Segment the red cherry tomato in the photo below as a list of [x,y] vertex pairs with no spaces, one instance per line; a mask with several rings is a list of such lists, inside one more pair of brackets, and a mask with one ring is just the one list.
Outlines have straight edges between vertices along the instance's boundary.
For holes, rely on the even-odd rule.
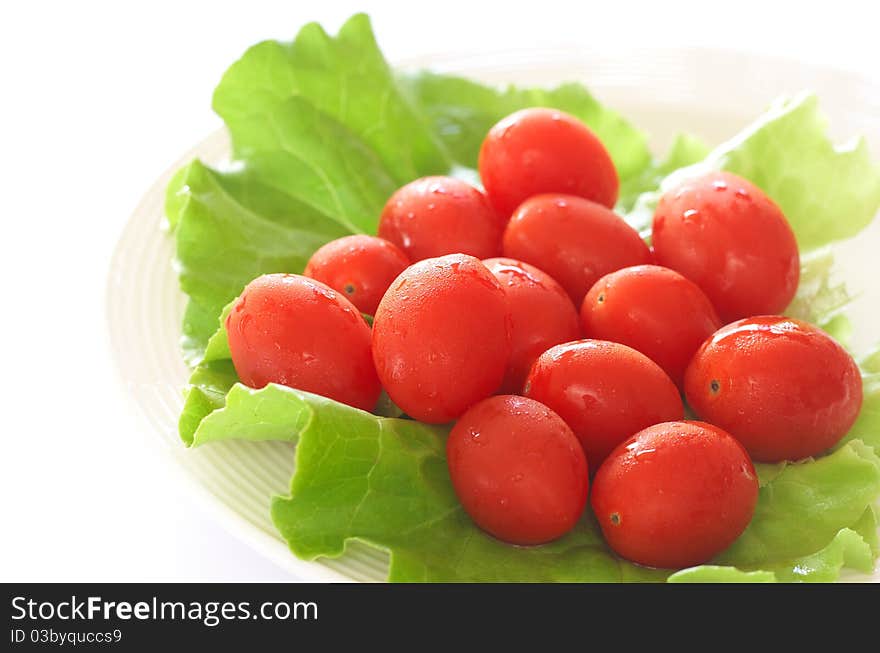
[[364,410],[371,410],[377,402],[381,389],[372,361],[370,345],[371,336],[369,327],[357,309],[345,297],[318,281],[294,274],[270,274],[259,277],[248,284],[233,306],[226,320],[226,326],[232,361],[242,383],[252,388],[261,388],[269,383],[275,383],[322,395]]
[[462,180],[448,177],[426,177],[412,182],[399,189],[387,202],[381,215],[378,231],[379,236],[397,245],[413,262],[454,253],[462,253],[485,259],[500,254],[500,243],[504,224],[483,193]]
[[581,340],[552,347],[536,360],[527,378],[524,395],[543,403],[559,414],[572,428],[584,448],[591,470],[595,471],[608,454],[622,441],[651,424],[683,418],[683,403],[674,384],[658,365],[636,350],[621,344],[597,340]]
[[383,239],[365,235],[352,235],[329,242],[314,253],[305,268],[304,275],[318,280],[344,295],[363,313],[373,315],[383,295],[392,282],[410,263],[405,254],[393,244]]
[[563,420],[546,406],[527,398],[511,395],[499,395],[484,400],[469,409],[454,426],[447,441],[447,461],[453,486],[465,510],[480,527],[501,540],[518,545],[542,544],[562,536],[575,526],[585,507],[589,484],[586,460],[576,437]]
[[653,360],[681,387],[685,370],[693,355],[704,341],[722,325],[707,296],[695,284],[676,272],[653,264],[625,268],[602,277],[592,288],[585,298],[580,314],[584,333],[587,337],[618,342],[634,348]]
[[509,115],[491,128],[481,146],[478,165],[481,178],[489,197],[499,214],[506,218],[524,201],[532,196],[547,193],[563,193],[582,197],[610,208],[617,202],[619,183],[617,173],[609,153],[594,133],[575,117],[557,110],[544,108],[529,108]]
[[517,260],[504,258],[492,258],[482,262],[498,280],[505,292],[512,320],[511,345],[511,354],[501,392],[506,393],[520,393],[530,368],[535,359],[551,346],[579,338],[580,332],[577,312],[569,297],[561,286],[547,274],[535,267]]
[[688,567],[705,563],[728,547],[745,529],[751,520],[758,497],[758,482],[754,467],[739,442],[720,428],[702,422],[666,422],[646,428],[617,447],[601,466],[594,478],[591,505],[609,546],[622,557],[642,565],[665,568]]
[[527,262],[547,272],[565,288],[576,306],[580,306],[584,296],[594,283],[603,275],[628,266],[650,263],[650,251],[634,229],[615,213],[601,205],[578,197],[559,195],[539,195],[529,199],[518,208],[508,224],[503,237],[503,256]]
[[431,423],[445,423],[459,416],[473,404],[495,392],[501,384],[510,353],[510,317],[504,292],[499,283],[480,261],[470,256],[455,254],[418,262],[407,269],[394,281],[380,303],[373,321],[373,355],[379,377],[392,400],[407,414],[416,419]]
[[799,279],[799,256],[795,236],[780,209],[764,192],[746,180],[727,172],[713,172],[686,181],[663,194],[657,206],[653,221],[653,246],[657,264],[676,270],[697,284],[706,293],[724,323],[748,316],[779,313],[785,310],[795,295]]
[[860,410],[863,396],[860,372],[852,357],[834,340],[818,328],[797,320],[776,316],[763,316],[738,321],[721,328],[698,350],[686,372],[685,387],[688,403],[699,416],[727,430],[741,442],[756,461],[769,462],[799,459],[819,454],[836,444],[852,426]]

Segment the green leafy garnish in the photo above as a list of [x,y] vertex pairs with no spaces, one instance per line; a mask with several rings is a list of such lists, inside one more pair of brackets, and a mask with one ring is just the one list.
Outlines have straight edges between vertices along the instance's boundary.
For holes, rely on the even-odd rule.
[[826,121],[813,94],[803,93],[792,98],[782,98],[772,104],[768,111],[732,139],[714,149],[703,161],[676,171],[664,179],[657,191],[646,194],[638,201],[630,219],[640,225],[645,223],[662,191],[673,186],[682,179],[710,170],[727,170],[747,178],[767,193],[782,209],[794,231],[801,251],[808,251],[857,234],[874,218],[880,205],[880,165],[872,163],[866,142],[861,139],[837,147],[826,135]]
[[[481,532],[465,514],[452,489],[445,461],[445,431],[411,420],[380,417],[310,394],[275,385],[256,391],[236,384],[228,394],[226,407],[205,417],[195,434],[194,445],[229,439],[282,440],[297,442],[296,469],[291,485],[291,496],[273,500],[272,519],[296,555],[305,559],[343,554],[347,541],[358,539],[391,552],[390,581],[646,581],[663,579],[671,572],[642,568],[621,560],[608,550],[595,521],[588,514],[572,532],[550,545],[514,548]],[[709,568],[693,578],[724,580],[739,571],[770,571],[780,580],[826,579],[844,563],[868,572],[872,563],[871,538],[877,536],[872,506],[880,494],[880,458],[858,440],[815,462],[786,465],[762,487],[754,519],[741,538],[715,561],[724,568]],[[768,579],[766,572],[749,578]]]
[[620,178],[624,183],[642,174],[651,164],[652,160],[645,136],[619,114],[598,102],[581,84],[567,83],[552,89],[508,87],[501,89],[492,88],[464,78],[427,72],[422,72],[415,75],[401,77],[401,81],[419,108],[429,117],[434,129],[459,164],[476,169],[480,145],[487,132],[498,120],[520,109],[539,106],[558,109],[578,117],[596,133],[608,149]]

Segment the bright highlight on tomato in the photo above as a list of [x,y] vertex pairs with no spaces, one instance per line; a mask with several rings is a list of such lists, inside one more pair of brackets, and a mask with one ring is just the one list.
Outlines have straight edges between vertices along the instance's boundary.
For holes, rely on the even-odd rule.
[[721,171],[686,180],[663,194],[655,210],[652,239],[656,263],[679,272],[699,286],[708,296],[724,323],[752,315],[777,314],[785,311],[795,294],[799,279],[799,256],[795,237],[782,211],[762,190],[741,177]]
[[484,400],[469,409],[454,426],[447,441],[447,461],[453,486],[465,510],[480,527],[505,542],[523,545],[541,544],[558,538],[572,529],[580,517],[586,504],[589,484],[586,460],[576,437],[563,420],[546,406],[527,398],[510,395],[499,395]]
[[608,454],[621,442],[643,428],[659,422],[682,419],[684,414],[681,398],[674,384],[658,365],[636,350],[618,343],[587,339],[555,346],[549,349],[536,360],[527,378],[524,395],[543,403],[559,414],[570,425],[582,444],[591,470],[595,471]]
[[275,383],[322,395],[364,410],[373,410],[381,390],[373,364],[370,345],[371,336],[369,327],[357,309],[343,296],[319,281],[294,274],[270,274],[259,277],[248,284],[234,304],[226,320],[226,326],[231,356],[236,371],[243,384],[255,388],[261,388],[269,383]]
[[546,273],[533,266],[514,259],[494,258],[482,261],[498,280],[505,292],[512,323],[511,338],[511,354],[501,392],[520,393],[530,368],[537,357],[553,345],[577,339],[581,334],[576,310],[569,297],[561,286]]
[[481,258],[499,256],[501,237],[505,223],[492,207],[485,194],[462,180],[449,177],[426,177],[407,184],[393,194],[386,204],[381,215],[378,231],[379,236],[397,245],[413,262],[454,253],[461,253]]
[[752,517],[758,496],[758,482],[755,470],[745,450],[732,436],[719,428],[702,422],[669,422],[654,425],[639,432],[616,448],[602,465],[594,478],[591,505],[607,542],[612,549],[624,558],[642,565],[664,568],[688,567],[706,563],[729,546],[746,528]]
[[511,114],[492,127],[482,144],[479,156],[479,173],[491,201],[500,215],[506,218],[524,201],[535,195],[547,193],[562,193],[586,198],[610,208],[617,202],[619,183],[617,173],[608,151],[592,131],[574,116],[554,109],[530,108]]
[[651,253],[636,231],[618,215],[604,206],[579,197],[553,194],[535,196],[527,200],[516,210],[506,228],[503,239],[503,256],[524,261],[544,270],[564,287],[576,306],[580,306],[584,296],[598,279],[606,274],[622,268],[651,262]]
[[303,274],[322,282],[345,296],[363,313],[373,315],[383,295],[392,282],[410,263],[405,254],[393,244],[383,239],[365,235],[353,235],[331,241],[317,250],[310,259]]
[[470,256],[456,254],[421,261],[408,268],[394,281],[378,307],[373,322],[373,355],[379,377],[392,400],[407,414],[416,419],[430,423],[446,423],[459,416],[475,403],[497,391],[504,376],[510,352],[510,316],[505,295],[498,281],[480,261]]
[[837,443],[853,425],[861,407],[863,395],[860,371],[852,357],[833,339],[818,328],[798,320],[777,316],[763,316],[738,321],[721,328],[697,352],[686,373],[685,386],[688,403],[700,417],[727,430],[743,444],[755,460],[769,462],[799,459],[820,454]]
[[681,388],[685,370],[693,355],[706,339],[721,326],[721,322],[709,300],[698,286],[673,270],[653,265],[644,265],[625,268],[602,277],[592,288],[585,298],[580,313],[584,334],[588,337],[618,342],[629,346],[644,354],[660,365],[676,384]]

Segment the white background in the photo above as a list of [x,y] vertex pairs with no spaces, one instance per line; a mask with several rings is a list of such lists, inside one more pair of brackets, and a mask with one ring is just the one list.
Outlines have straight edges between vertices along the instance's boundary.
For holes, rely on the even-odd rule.
[[221,124],[210,108],[211,91],[224,70],[248,45],[266,38],[290,39],[304,22],[317,19],[333,32],[349,14],[362,9],[370,13],[386,56],[393,61],[434,52],[575,44],[671,47],[691,44],[757,51],[879,75],[880,49],[875,17],[865,12],[868,2],[821,3],[822,10],[805,8],[809,3],[733,2],[534,2],[347,2],[192,2],[149,2],[3,3],[0,16],[0,258],[4,282],[0,304],[0,480],[0,580],[288,580],[292,577],[227,534],[193,501],[124,396],[109,355],[103,303],[106,273],[114,243],[143,190],[180,154]]

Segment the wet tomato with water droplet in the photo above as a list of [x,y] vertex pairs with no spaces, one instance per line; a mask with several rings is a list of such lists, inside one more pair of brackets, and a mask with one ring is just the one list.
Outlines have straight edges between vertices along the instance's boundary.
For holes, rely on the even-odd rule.
[[651,263],[651,255],[649,249],[637,232],[618,215],[606,207],[579,197],[553,194],[535,196],[525,201],[515,212],[505,230],[502,246],[504,256],[524,261],[548,273],[565,288],[575,305],[579,307],[587,291],[603,275],[628,266]]
[[861,376],[858,366],[848,352],[830,336],[818,328],[801,321],[779,316],[763,316],[741,320],[725,326],[706,341],[695,355],[686,372],[685,389],[688,403],[700,417],[727,430],[742,443],[754,459],[763,462],[795,460],[820,454],[839,442],[857,419],[863,397]]
[[383,295],[392,282],[411,262],[398,247],[386,240],[366,235],[351,235],[331,241],[317,250],[309,260],[303,274],[322,282],[344,295],[363,313],[373,315]]
[[505,295],[498,281],[478,259],[461,253],[421,261],[406,269],[392,284],[380,303],[374,318],[372,346],[377,371],[384,387],[395,404],[413,418],[430,423],[446,423],[456,418],[476,402],[494,393],[502,382],[510,353],[511,320]]
[[577,312],[565,290],[548,274],[533,266],[514,259],[494,258],[482,262],[499,281],[505,293],[511,316],[511,354],[501,392],[508,393],[520,393],[530,368],[537,357],[553,345],[574,340],[581,336]]
[[682,386],[685,369],[696,351],[709,336],[721,327],[721,322],[709,300],[698,286],[673,270],[653,265],[643,265],[625,268],[602,277],[587,294],[581,307],[580,315],[585,336],[622,343],[643,353],[659,365],[678,386]]
[[687,179],[664,193],[658,202],[653,219],[652,237],[655,259],[658,264],[676,270],[695,283],[706,293],[724,323],[753,315],[776,314],[785,310],[794,297],[799,282],[799,255],[794,234],[781,210],[761,189],[737,175],[721,171]]
[[543,403],[560,415],[572,428],[584,448],[591,470],[595,471],[608,454],[621,442],[647,426],[660,422],[682,419],[684,415],[682,401],[676,386],[660,367],[643,354],[623,344],[587,339],[553,346],[536,360],[526,380],[524,395]]
[[248,284],[234,304],[226,320],[230,353],[236,371],[243,384],[259,389],[270,383],[276,383],[321,395],[364,410],[371,410],[377,402],[381,389],[372,361],[370,329],[357,308],[343,296],[319,281],[303,276],[291,274],[269,274],[257,278]]
[[449,177],[434,176],[418,179],[404,186],[394,193],[383,208],[377,234],[398,246],[413,262],[454,253],[463,253],[483,259],[499,255],[504,222],[492,207],[484,193],[462,180]]
[[489,197],[499,214],[506,218],[524,201],[532,196],[547,193],[563,193],[583,197],[610,208],[614,206],[618,198],[619,182],[616,170],[610,155],[598,137],[576,117],[558,110],[546,108],[529,108],[511,114],[492,127],[482,143],[478,164],[480,176]]
[[522,545],[541,544],[558,538],[572,529],[580,517],[586,504],[589,485],[587,465],[583,452],[572,430],[557,414],[539,402],[515,395],[499,395],[484,400],[469,409],[454,426],[447,441],[447,460],[453,487],[465,510],[482,529],[506,542]]
[[607,542],[616,553],[633,562],[651,567],[670,568],[687,567],[706,563],[733,543],[749,524],[757,501],[759,487],[756,473],[747,453],[737,440],[720,428],[706,423],[674,421],[648,427],[622,443],[609,455],[594,477],[591,505]]

